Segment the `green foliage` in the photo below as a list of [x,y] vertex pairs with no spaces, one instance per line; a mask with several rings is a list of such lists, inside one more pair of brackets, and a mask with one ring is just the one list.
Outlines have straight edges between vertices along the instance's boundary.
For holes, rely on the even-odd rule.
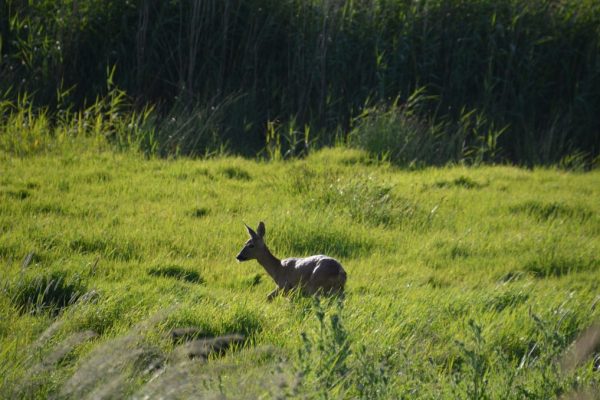
[[[443,127],[422,119],[415,108],[419,106],[422,90],[418,90],[403,106],[398,105],[397,101],[389,108],[374,107],[365,109],[357,119],[356,126],[350,133],[348,138],[350,145],[367,150],[374,156],[384,158],[401,165],[416,166],[442,164],[457,159],[460,153],[451,143],[455,140],[443,137]],[[461,146],[462,140],[458,139],[457,146]]]
[[423,226],[427,221],[427,216],[413,200],[396,196],[392,193],[392,187],[378,182],[371,176],[357,176],[350,180],[338,179],[327,187],[319,200],[325,207],[329,207],[349,216],[353,221],[377,226],[394,226],[402,225],[414,227]]
[[[227,151],[249,155],[261,152],[271,158],[304,156],[313,145],[331,144],[351,133],[353,142],[381,156],[387,155],[400,164],[442,163],[464,159],[469,162],[508,160],[529,165],[560,162],[567,169],[588,169],[599,153],[597,110],[600,106],[599,40],[600,8],[595,0],[501,0],[432,0],[416,2],[393,0],[338,2],[327,0],[175,1],[161,2],[150,0],[129,1],[71,0],[29,2],[5,0],[0,11],[0,94],[13,102],[25,93],[34,93],[34,109],[41,114],[62,110],[83,110],[96,99],[106,97],[112,88],[106,88],[106,72],[116,67],[112,82],[133,97],[135,105],[154,104],[160,109],[142,135],[125,136],[142,142],[144,151],[165,155],[186,154],[199,156]],[[416,89],[427,98],[417,116],[408,112]],[[46,128],[41,118],[27,147],[44,148],[35,132]]]
[[46,108],[35,108],[30,97],[24,96],[14,102],[4,99],[0,100],[0,153],[23,157],[41,153],[54,153],[64,151],[76,141],[78,146],[88,138],[87,144],[100,149],[104,146],[110,145],[118,149],[135,149],[148,154],[156,153],[156,145],[153,135],[153,130],[145,124],[152,112],[152,108],[146,108],[139,112],[133,111],[125,92],[110,86],[114,69],[108,74],[109,92],[105,97],[97,97],[92,105],[85,107],[80,111],[73,111],[69,109],[51,112]]
[[390,361],[385,358],[379,359],[363,345],[357,345],[353,343],[343,323],[343,300],[335,299],[331,302],[325,304],[317,299],[313,302],[309,317],[315,316],[317,324],[316,328],[301,333],[302,344],[298,351],[297,362],[295,369],[299,382],[288,395],[303,397],[323,399],[353,397],[351,398],[370,399],[385,398],[390,394],[392,381]]
[[[551,168],[521,169],[508,166],[453,166],[404,170],[369,155],[368,151],[346,148],[312,149],[302,158],[265,162],[225,156],[200,160],[141,157],[138,151],[116,150],[111,138],[99,145],[86,135],[66,139],[68,144],[26,155],[3,153],[0,171],[0,398],[82,398],[104,394],[115,397],[236,398],[439,398],[548,399],[597,389],[597,346],[587,351],[567,368],[561,360],[578,347],[576,339],[600,318],[598,293],[600,241],[599,172],[568,172]],[[349,275],[343,299],[284,297],[265,300],[275,283],[256,262],[236,263],[235,256],[247,238],[243,222],[253,225],[262,220],[266,222],[266,242],[278,258],[324,253],[338,258]],[[200,337],[238,333],[247,339],[227,352],[202,359],[179,358],[183,343],[174,343],[171,331],[191,328]]]
[[283,126],[275,121],[268,121],[267,126],[265,142],[265,151],[269,160],[278,160],[302,157],[307,156],[314,142],[311,137],[310,126],[305,124],[303,131],[297,130],[295,117],[293,117]]
[[465,398],[477,400],[491,398],[487,393],[488,380],[486,377],[490,369],[488,357],[485,352],[484,348],[485,342],[482,333],[482,329],[474,320],[469,320],[468,323],[474,342],[471,346],[467,346],[464,342],[458,341],[456,343],[465,362],[463,369],[455,378],[460,386],[464,385],[465,394]]
[[337,311],[326,316],[326,311],[317,300],[314,305],[313,311],[318,322],[316,333],[310,335],[305,332],[301,333],[302,341],[302,346],[298,351],[299,364],[297,368],[300,375],[301,383],[297,389],[300,394],[308,394],[314,398],[334,398],[347,383],[346,376],[349,372],[348,359],[351,353],[347,332],[342,324],[339,305]]
[[425,88],[418,88],[402,105],[398,104],[399,98],[389,107],[385,105],[366,108],[355,120],[355,126],[348,136],[349,145],[367,150],[375,157],[387,159],[396,164],[412,167],[421,167],[427,165],[443,165],[453,162],[465,161],[471,164],[494,161],[501,158],[498,140],[508,127],[497,129],[482,112],[477,114],[476,110],[466,111],[462,109],[455,123],[445,118],[428,118],[426,103],[436,99],[424,95]]
[[147,153],[163,156],[183,155],[188,156],[199,156],[222,155],[230,146],[229,141],[234,139],[227,131],[233,127],[228,126],[226,122],[227,115],[233,111],[231,105],[232,100],[227,100],[217,104],[202,104],[188,105],[182,102],[175,104],[164,117],[156,113],[151,115],[146,124],[152,128],[152,135],[142,143],[143,150]]
[[365,399],[382,399],[389,398],[393,392],[392,382],[394,373],[391,359],[394,355],[390,357],[378,357],[363,345],[353,351],[356,355],[356,364],[352,367],[354,384],[354,389],[356,392],[356,398]]

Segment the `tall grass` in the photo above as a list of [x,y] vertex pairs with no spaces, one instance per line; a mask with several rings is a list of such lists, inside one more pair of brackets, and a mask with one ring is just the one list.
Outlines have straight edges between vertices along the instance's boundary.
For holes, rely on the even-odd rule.
[[[30,2],[3,0],[0,15],[0,90],[14,93],[34,93],[36,104],[56,108],[56,91],[69,92],[65,101],[79,108],[105,92],[105,70],[116,65],[115,83],[141,104],[159,104],[161,120],[155,124],[164,129],[164,151],[195,155],[214,151],[215,141],[237,153],[254,154],[264,147],[270,121],[285,125],[293,120],[297,127],[309,126],[319,144],[329,144],[349,132],[352,120],[369,104],[391,105],[398,98],[401,105],[419,87],[432,99],[422,111],[433,128],[441,128],[436,140],[443,147],[455,148],[455,126],[468,111],[481,117],[483,135],[505,129],[498,139],[493,160],[506,159],[526,164],[551,163],[575,155],[584,160],[597,156],[600,148],[600,123],[595,114],[600,107],[600,5],[594,0],[512,0],[344,1],[330,0],[170,1],[140,0],[133,2],[91,0]],[[168,122],[191,113],[188,126],[174,130]],[[218,125],[210,115],[212,108],[225,103],[229,106],[218,115]]]
[[[158,150],[153,127],[148,123],[153,110],[151,107],[144,107],[139,112],[132,109],[130,101],[124,92],[112,86],[112,77],[114,70],[108,74],[108,90],[105,96],[98,96],[91,105],[85,105],[78,111],[67,105],[51,110],[48,106],[36,107],[30,95],[20,96],[16,101],[0,100],[0,151],[8,155],[25,156],[47,152],[60,152],[76,141],[88,145],[91,140],[96,148],[108,145],[122,149],[132,149],[154,153]],[[55,97],[60,98],[62,94],[60,93]]]
[[508,125],[499,129],[480,112],[475,109],[469,110],[461,109],[457,121],[452,121],[445,117],[441,118],[427,117],[424,109],[429,99],[423,95],[424,88],[419,88],[401,105],[398,98],[390,105],[378,105],[365,108],[359,116],[354,120],[354,124],[347,137],[349,145],[367,150],[374,156],[384,158],[397,164],[408,166],[443,165],[452,162],[465,161],[473,164],[500,159],[502,150],[497,140],[508,130]]
[[[233,157],[216,157],[206,160],[143,158],[132,152],[99,151],[90,146],[71,151],[21,157],[1,154],[0,181],[0,398],[283,398],[436,398],[549,399],[580,391],[598,392],[598,339],[583,339],[600,316],[598,289],[600,269],[600,171],[580,174],[541,168],[530,170],[500,166],[428,168],[407,172],[373,160],[364,151],[335,148],[311,152],[303,159],[268,163]],[[319,305],[303,297],[281,297],[267,303],[265,296],[275,285],[257,262],[237,264],[234,256],[247,238],[242,222],[254,224],[261,219],[267,223],[267,241],[275,256],[284,257],[323,253],[340,259],[349,275],[343,303],[324,298]],[[174,331],[191,331],[201,337],[239,333],[247,338],[244,344],[205,359],[199,350],[194,359],[188,344],[173,342]]]

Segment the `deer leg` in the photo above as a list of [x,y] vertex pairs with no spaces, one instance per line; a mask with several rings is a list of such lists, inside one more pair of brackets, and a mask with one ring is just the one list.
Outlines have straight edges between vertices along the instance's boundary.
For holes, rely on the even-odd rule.
[[281,289],[278,287],[268,294],[267,299],[268,301],[272,301],[280,292]]

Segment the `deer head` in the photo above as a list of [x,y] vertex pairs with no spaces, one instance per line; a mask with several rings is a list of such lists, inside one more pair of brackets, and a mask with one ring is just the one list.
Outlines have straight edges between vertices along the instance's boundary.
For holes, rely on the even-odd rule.
[[256,231],[256,232],[247,225],[245,225],[249,235],[250,235],[250,239],[244,244],[244,246],[240,252],[235,258],[239,261],[245,261],[255,259],[257,258],[259,254],[265,252],[266,247],[263,239],[265,234],[265,227],[263,222],[260,222]]

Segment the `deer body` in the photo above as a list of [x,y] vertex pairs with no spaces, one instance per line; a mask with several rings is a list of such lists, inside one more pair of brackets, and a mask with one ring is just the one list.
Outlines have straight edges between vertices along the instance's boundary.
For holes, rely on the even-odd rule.
[[284,293],[297,288],[304,294],[312,295],[317,293],[332,294],[339,294],[343,292],[346,279],[346,273],[341,264],[333,258],[323,255],[316,255],[304,258],[289,258],[280,260],[271,253],[263,241],[265,230],[264,225],[261,221],[256,233],[246,225],[250,237],[237,257],[238,261],[244,261],[255,259],[260,263],[277,285],[276,289],[268,295],[268,300],[282,292]]

